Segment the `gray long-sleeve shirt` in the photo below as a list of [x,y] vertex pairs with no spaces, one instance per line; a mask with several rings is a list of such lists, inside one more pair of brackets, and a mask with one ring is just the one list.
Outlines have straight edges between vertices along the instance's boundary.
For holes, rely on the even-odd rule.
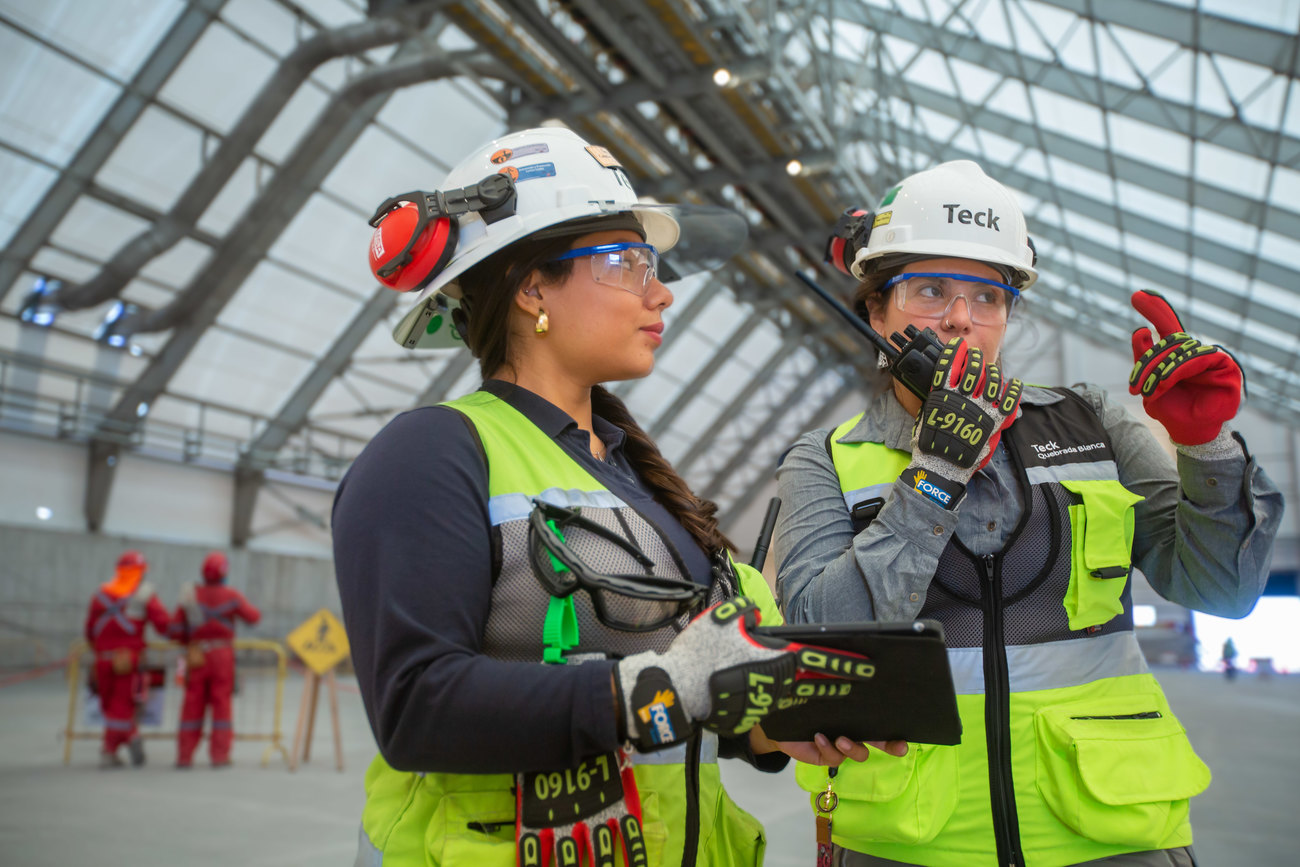
[[[826,429],[802,435],[786,455],[777,473],[782,508],[774,543],[778,566],[777,587],[780,604],[789,622],[831,622],[912,619],[920,612],[940,556],[954,532],[974,554],[990,554],[1004,547],[1025,506],[1008,452],[999,444],[990,463],[970,480],[963,500],[952,512],[896,481],[876,519],[855,535],[826,444]],[[1242,445],[1235,455],[1206,459],[1180,447],[1176,465],[1146,427],[1094,385],[1073,388],[1095,408],[1112,442],[1121,484],[1145,499],[1136,506],[1134,562],[1160,596],[1194,609],[1221,616],[1243,617],[1252,609],[1267,579],[1272,547],[1284,506],[1280,492]],[[889,389],[878,396],[842,442],[877,442],[909,453],[913,420]],[[1041,405],[1067,399],[1045,388],[1027,387],[1022,402]]]

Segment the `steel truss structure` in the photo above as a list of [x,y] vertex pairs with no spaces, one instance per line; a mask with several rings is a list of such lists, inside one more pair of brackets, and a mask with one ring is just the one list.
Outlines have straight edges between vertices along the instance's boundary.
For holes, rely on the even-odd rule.
[[[1021,196],[1040,258],[1030,315],[1099,344],[1125,346],[1138,320],[1126,300],[1139,287],[1170,295],[1189,329],[1233,348],[1247,373],[1254,408],[1284,426],[1300,420],[1299,352],[1300,140],[1296,11],[1137,0],[402,0],[163,0],[124,27],[139,35],[96,54],[86,28],[113,19],[99,4],[60,13],[0,1],[0,44],[11,48],[0,173],[13,179],[0,230],[0,428],[86,442],[89,453],[85,515],[89,530],[101,527],[119,456],[127,449],[227,469],[237,480],[231,542],[249,543],[259,491],[334,483],[367,439],[394,413],[472,388],[476,367],[465,350],[408,355],[385,341],[406,302],[369,281],[362,258],[369,207],[395,189],[433,184],[476,140],[504,130],[559,121],[615,152],[644,196],[730,206],[750,220],[751,244],[714,276],[681,284],[656,375],[616,387],[698,490],[732,514],[762,493],[784,446],[852,396],[875,356],[792,276],[805,268],[845,295],[852,286],[821,262],[827,229],[846,206],[870,206],[896,179],[945,159],[974,159]],[[55,126],[41,111],[60,103],[72,122]]]

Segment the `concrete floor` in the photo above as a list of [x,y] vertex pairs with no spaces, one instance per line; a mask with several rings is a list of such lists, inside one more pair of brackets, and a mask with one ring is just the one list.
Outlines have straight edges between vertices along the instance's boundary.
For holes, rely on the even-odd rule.
[[[63,766],[63,746],[58,733],[66,716],[67,692],[57,673],[0,689],[0,865],[95,865],[137,867],[240,864],[249,867],[351,864],[362,801],[361,778],[374,749],[357,694],[347,690],[340,696],[346,772],[335,772],[326,705],[322,701],[311,762],[291,775],[277,756],[266,770],[259,766],[262,744],[237,743],[234,768],[214,772],[200,764],[190,772],[173,771],[174,745],[165,741],[148,741],[150,762],[143,770],[98,771],[96,743],[75,741],[70,766]],[[1229,684],[1221,676],[1165,670],[1159,673],[1173,704],[1215,776],[1211,789],[1193,803],[1196,849],[1202,867],[1291,867],[1298,862],[1292,832],[1300,818],[1300,675],[1262,680],[1248,674]],[[766,822],[770,840],[768,867],[802,867],[812,862],[812,822],[805,797],[794,785],[792,771],[767,777],[737,762],[724,762],[724,778],[734,798]],[[291,738],[302,682],[294,677],[287,690],[284,723]]]

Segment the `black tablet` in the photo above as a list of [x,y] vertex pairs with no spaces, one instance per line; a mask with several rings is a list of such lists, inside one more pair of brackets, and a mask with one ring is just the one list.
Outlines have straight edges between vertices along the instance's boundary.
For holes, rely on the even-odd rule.
[[868,656],[875,668],[870,680],[853,683],[849,697],[832,700],[809,699],[806,703],[770,712],[761,723],[765,735],[776,740],[810,740],[819,732],[833,740],[843,735],[857,741],[899,739],[919,743],[953,745],[960,743],[962,729],[941,625],[935,620],[902,622],[788,625],[756,628],[755,632],[789,641],[820,645]]

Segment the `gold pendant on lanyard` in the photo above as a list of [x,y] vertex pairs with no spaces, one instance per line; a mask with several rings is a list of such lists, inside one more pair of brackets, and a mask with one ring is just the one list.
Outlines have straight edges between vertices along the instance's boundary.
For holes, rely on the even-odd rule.
[[833,789],[833,781],[838,768],[829,768],[828,773],[828,782],[826,790],[818,795],[815,802],[817,814],[815,818],[817,851],[816,867],[831,867],[833,854],[831,834],[832,826],[832,815],[838,804],[838,796]]

